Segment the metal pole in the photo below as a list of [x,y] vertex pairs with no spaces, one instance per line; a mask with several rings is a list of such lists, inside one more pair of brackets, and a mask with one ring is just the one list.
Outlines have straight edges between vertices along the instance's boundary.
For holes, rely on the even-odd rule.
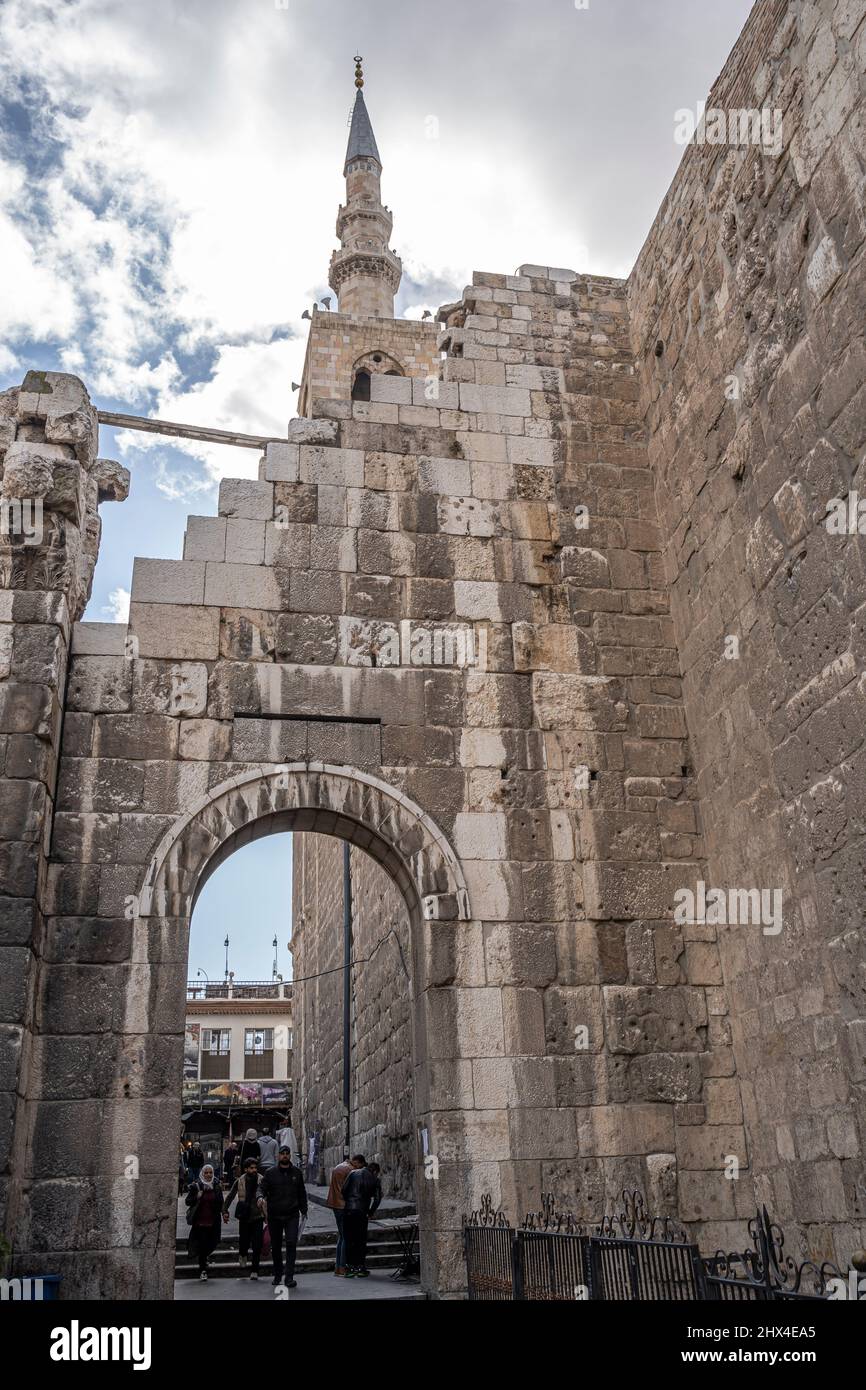
[[343,932],[344,967],[343,1016],[343,1100],[345,1111],[345,1146],[348,1151],[350,1139],[351,1065],[351,1013],[352,991],[351,968],[352,944],[352,911],[351,848],[348,841],[343,841],[343,905],[344,909]]

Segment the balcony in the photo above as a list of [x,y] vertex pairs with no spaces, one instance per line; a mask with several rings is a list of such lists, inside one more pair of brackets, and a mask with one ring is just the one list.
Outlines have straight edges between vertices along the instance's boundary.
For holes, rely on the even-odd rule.
[[235,980],[231,978],[227,981],[214,981],[188,980],[186,996],[187,1001],[228,1000],[292,1000],[292,981],[263,981]]

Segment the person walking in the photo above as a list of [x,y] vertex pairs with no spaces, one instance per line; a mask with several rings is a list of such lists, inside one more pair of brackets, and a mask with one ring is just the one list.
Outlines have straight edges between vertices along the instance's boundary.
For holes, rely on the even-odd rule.
[[290,1117],[284,1126],[280,1128],[276,1131],[276,1136],[278,1147],[287,1146],[291,1151],[293,1163],[300,1167],[300,1159],[299,1150],[295,1134],[290,1122]]
[[197,1140],[191,1146],[187,1153],[187,1167],[191,1184],[198,1183],[202,1169],[205,1163],[205,1157],[202,1148]]
[[223,1157],[223,1171],[225,1180],[230,1184],[241,1175],[240,1163],[240,1149],[235,1139],[231,1138],[226,1148]]
[[326,1201],[326,1205],[333,1211],[337,1230],[337,1241],[334,1277],[345,1277],[346,1270],[344,1218],[345,1204],[342,1194],[343,1186],[347,1177],[354,1169],[347,1155],[332,1171]]
[[301,1170],[292,1163],[289,1146],[282,1146],[279,1151],[277,1164],[262,1175],[260,1190],[266,1205],[267,1220],[271,1241],[274,1274],[272,1283],[277,1287],[283,1280],[283,1238],[286,1246],[285,1284],[289,1288],[298,1287],[294,1275],[297,1245],[301,1217],[306,1221],[308,1206],[307,1195]]
[[188,1252],[198,1263],[200,1280],[206,1281],[208,1260],[221,1239],[221,1224],[228,1219],[223,1210],[224,1200],[222,1190],[216,1182],[213,1166],[205,1163],[200,1170],[199,1180],[191,1183],[186,1197],[187,1223],[189,1227]]
[[257,1136],[257,1131],[253,1128],[249,1128],[246,1133],[241,1145],[240,1154],[240,1172],[244,1171],[247,1158],[254,1157],[258,1165],[261,1158],[261,1151]]
[[250,1280],[257,1282],[264,1237],[264,1212],[259,1190],[260,1180],[256,1160],[251,1157],[247,1161],[243,1174],[236,1179],[226,1198],[225,1208],[227,1215],[233,1199],[238,1198],[235,1210],[239,1227],[239,1264],[242,1270],[246,1267],[248,1250],[252,1253]]
[[277,1164],[279,1147],[276,1141],[271,1135],[268,1127],[264,1127],[262,1133],[259,1137],[258,1142],[260,1150],[260,1170],[264,1173]]
[[345,1178],[341,1193],[344,1203],[344,1225],[346,1248],[346,1278],[370,1277],[366,1266],[368,1220],[377,1208],[381,1197],[381,1189],[376,1178],[366,1166],[366,1161],[363,1155],[354,1155],[351,1161],[352,1171]]

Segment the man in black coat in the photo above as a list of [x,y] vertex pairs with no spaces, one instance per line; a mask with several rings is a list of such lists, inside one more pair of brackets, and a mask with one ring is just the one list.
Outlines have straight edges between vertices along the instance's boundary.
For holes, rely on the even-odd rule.
[[381,1200],[381,1183],[366,1165],[366,1159],[361,1155],[356,1155],[351,1158],[352,1170],[344,1181],[341,1194],[345,1205],[343,1215],[346,1249],[346,1278],[359,1278],[370,1277],[366,1265],[368,1220],[375,1212]]
[[297,1286],[294,1274],[300,1217],[307,1217],[308,1204],[306,1191],[301,1170],[292,1164],[290,1147],[283,1145],[279,1151],[277,1165],[264,1173],[261,1179],[260,1189],[267,1208],[267,1219],[271,1240],[274,1276],[273,1285],[279,1285],[283,1279],[283,1238],[286,1244],[286,1257],[285,1282],[289,1289]]

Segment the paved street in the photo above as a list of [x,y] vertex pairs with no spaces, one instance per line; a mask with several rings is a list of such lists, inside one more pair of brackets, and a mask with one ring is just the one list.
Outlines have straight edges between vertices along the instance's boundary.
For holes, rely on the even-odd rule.
[[[288,1291],[287,1303],[302,1301],[420,1300],[426,1298],[418,1285],[392,1279],[389,1271],[374,1272],[365,1280],[338,1279],[332,1274],[314,1274],[298,1277],[298,1288]],[[225,1278],[211,1279],[204,1283],[196,1279],[175,1281],[175,1301],[243,1301],[284,1302],[275,1298],[270,1276],[264,1276],[256,1283],[246,1278]]]

